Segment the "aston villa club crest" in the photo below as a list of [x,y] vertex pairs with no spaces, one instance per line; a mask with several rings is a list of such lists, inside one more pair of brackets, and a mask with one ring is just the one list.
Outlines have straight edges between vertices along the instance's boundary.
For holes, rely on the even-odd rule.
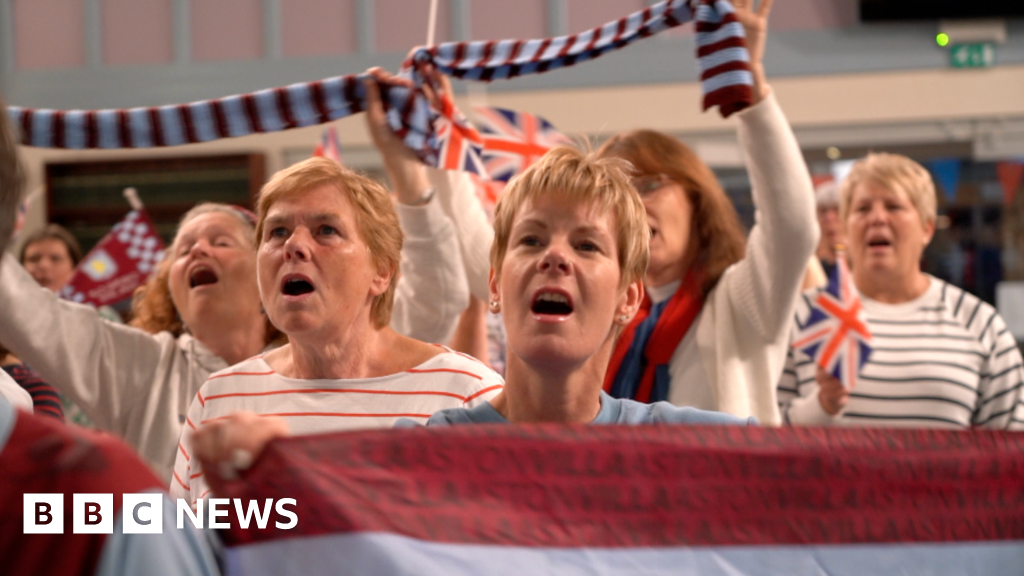
[[114,259],[104,250],[100,249],[94,251],[90,258],[80,267],[81,271],[86,274],[89,278],[97,282],[101,282],[109,279],[115,276],[118,271],[118,266]]

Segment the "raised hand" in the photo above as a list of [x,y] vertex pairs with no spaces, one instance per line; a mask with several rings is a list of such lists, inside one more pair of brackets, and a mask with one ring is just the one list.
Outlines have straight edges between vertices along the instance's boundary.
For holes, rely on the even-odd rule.
[[761,0],[756,9],[754,7],[755,0],[733,0],[736,18],[743,26],[746,37],[747,47],[750,54],[750,64],[752,73],[754,77],[754,100],[755,104],[765,97],[768,92],[767,82],[763,66],[763,60],[768,27],[768,17],[774,0]]
[[409,84],[408,80],[393,75],[376,66],[366,72],[372,77],[363,81],[367,94],[366,116],[367,128],[375,145],[381,154],[392,186],[400,202],[407,204],[416,204],[430,187],[424,166],[417,157],[392,130],[387,121],[379,84]]

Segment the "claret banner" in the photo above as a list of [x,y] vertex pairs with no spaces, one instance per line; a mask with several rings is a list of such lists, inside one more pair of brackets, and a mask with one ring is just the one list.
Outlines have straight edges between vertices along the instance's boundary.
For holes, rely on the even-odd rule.
[[229,572],[237,574],[550,574],[581,573],[738,574],[1008,573],[1019,571],[1024,552],[1024,434],[911,430],[647,426],[643,427],[512,425],[359,432],[293,438],[272,443],[253,470],[240,479],[214,486],[219,496],[246,499],[293,497],[300,522],[293,530],[241,530],[236,525],[227,533]]

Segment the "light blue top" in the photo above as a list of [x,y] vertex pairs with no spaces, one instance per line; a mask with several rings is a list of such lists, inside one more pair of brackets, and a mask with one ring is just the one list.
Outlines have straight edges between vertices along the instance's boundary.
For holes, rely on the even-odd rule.
[[[216,562],[214,550],[219,544],[198,531],[187,520],[180,531],[176,526],[176,508],[165,494],[162,518],[163,534],[123,534],[123,514],[117,513],[113,533],[106,537],[95,572],[96,576],[122,576],[143,574],[158,576],[217,576],[221,573]],[[6,446],[19,414],[6,399],[0,396],[0,452]],[[139,460],[139,466],[145,465]]]
[[[703,424],[720,425],[757,425],[756,419],[752,417],[745,419],[724,413],[676,406],[664,401],[646,404],[627,399],[615,399],[603,391],[600,396],[601,408],[591,424],[604,425],[679,424],[699,425]],[[460,424],[484,424],[509,422],[487,402],[470,409],[460,408],[446,409],[433,414],[426,423],[427,426],[442,426]],[[407,426],[411,421],[398,423],[399,426]]]

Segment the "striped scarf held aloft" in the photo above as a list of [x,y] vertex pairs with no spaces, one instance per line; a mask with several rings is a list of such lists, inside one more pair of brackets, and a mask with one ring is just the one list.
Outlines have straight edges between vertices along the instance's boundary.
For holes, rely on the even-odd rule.
[[[403,66],[400,75],[412,83],[381,86],[389,125],[427,165],[439,166],[439,151],[444,144],[439,138],[437,124],[446,120],[440,111],[432,108],[421,87],[427,80],[422,68],[430,63],[446,74],[461,78],[486,81],[544,72],[592,59],[654,34],[696,19],[704,109],[717,105],[724,117],[747,106],[751,102],[752,83],[742,25],[736,20],[731,4],[725,0],[668,0],[580,34],[545,39],[461,42],[446,43],[417,50]],[[362,81],[367,75],[350,75],[179,105],[123,109],[85,110],[53,110],[8,106],[8,113],[24,145],[46,148],[99,149],[140,148],[181,145],[313,125],[346,117],[364,110],[366,94]],[[460,113],[448,118],[469,125]]]

